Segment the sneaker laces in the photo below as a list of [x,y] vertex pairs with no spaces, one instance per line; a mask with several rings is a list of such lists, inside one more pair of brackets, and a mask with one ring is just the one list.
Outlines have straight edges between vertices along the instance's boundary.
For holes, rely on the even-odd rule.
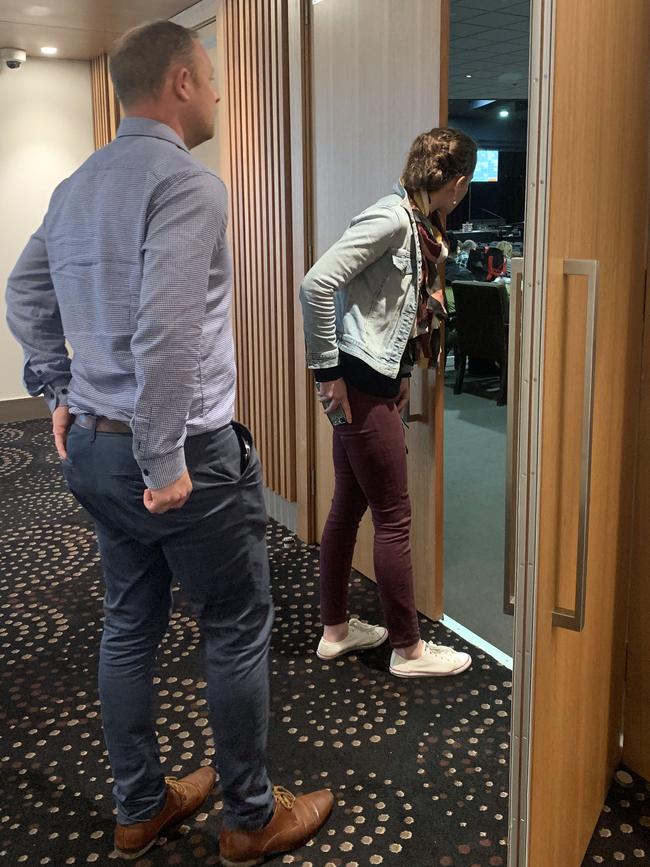
[[436,645],[433,641],[425,642],[425,653],[441,657],[449,657],[455,655],[456,652],[450,647],[440,645]]
[[284,787],[277,785],[273,787],[273,793],[275,800],[279,802],[285,809],[292,810],[295,803],[296,797]]
[[373,632],[376,628],[375,626],[366,622],[362,621],[357,618],[351,618],[349,624],[352,628],[367,632]]

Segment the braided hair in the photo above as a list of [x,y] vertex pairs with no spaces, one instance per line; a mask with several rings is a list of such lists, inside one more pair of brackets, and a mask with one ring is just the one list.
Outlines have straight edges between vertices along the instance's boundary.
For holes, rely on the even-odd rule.
[[449,181],[457,177],[471,175],[475,169],[477,156],[477,143],[462,131],[450,128],[435,128],[418,136],[411,146],[402,177],[403,186],[411,194],[417,190],[438,191]]

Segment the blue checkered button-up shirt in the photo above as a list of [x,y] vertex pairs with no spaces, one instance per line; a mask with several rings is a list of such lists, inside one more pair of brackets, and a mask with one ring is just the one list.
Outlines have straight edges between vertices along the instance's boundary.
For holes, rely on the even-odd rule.
[[[195,161],[172,128],[149,119],[132,117],[122,120],[116,140],[93,155],[54,191],[44,222],[30,240],[9,278],[7,293],[8,325],[25,350],[24,384],[31,395],[44,394],[51,408],[67,403],[73,413],[86,412],[131,424],[134,436],[134,454],[148,487],[161,488],[178,478],[185,468],[183,444],[186,437],[217,429],[232,420],[236,377],[230,317],[232,270],[226,239],[227,195],[222,181]],[[66,339],[74,352],[68,355]]]

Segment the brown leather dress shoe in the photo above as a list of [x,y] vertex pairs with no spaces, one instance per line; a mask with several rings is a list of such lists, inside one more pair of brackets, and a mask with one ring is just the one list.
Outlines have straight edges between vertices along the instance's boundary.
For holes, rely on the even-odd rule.
[[219,839],[221,863],[227,867],[256,867],[273,855],[288,852],[307,843],[321,827],[330,815],[334,802],[334,797],[329,790],[321,790],[297,798],[281,786],[275,786],[273,790],[276,804],[274,814],[266,826],[257,831],[241,830],[223,830]]
[[179,824],[198,810],[214,786],[216,779],[216,773],[213,767],[203,767],[179,780],[172,777],[166,777],[167,795],[165,803],[161,811],[149,820],[129,825],[117,824],[114,837],[115,851],[118,856],[127,860],[136,860],[151,848],[162,831]]

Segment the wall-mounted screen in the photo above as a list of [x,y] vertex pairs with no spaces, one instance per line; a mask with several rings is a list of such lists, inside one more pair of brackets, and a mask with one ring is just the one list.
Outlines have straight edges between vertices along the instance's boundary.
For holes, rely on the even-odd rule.
[[495,149],[479,149],[477,153],[477,162],[475,171],[473,177],[473,182],[497,182],[499,178],[499,151]]

